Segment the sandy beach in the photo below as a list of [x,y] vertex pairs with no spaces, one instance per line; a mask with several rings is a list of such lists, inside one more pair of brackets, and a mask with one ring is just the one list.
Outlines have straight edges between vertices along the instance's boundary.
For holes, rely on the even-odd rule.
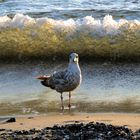
[[93,122],[98,122],[102,123],[115,125],[120,126],[125,126],[133,130],[134,131],[138,129],[140,129],[140,114],[128,114],[110,113],[104,113],[86,114],[81,113],[77,114],[70,114],[72,115],[66,114],[54,114],[35,116],[20,116],[16,117],[16,122],[10,123],[2,123],[1,121],[0,128],[6,129],[19,130],[28,130],[33,128],[40,129],[47,127],[49,127],[57,124],[61,125],[63,124],[74,123],[75,121],[79,121],[85,123],[95,121]]

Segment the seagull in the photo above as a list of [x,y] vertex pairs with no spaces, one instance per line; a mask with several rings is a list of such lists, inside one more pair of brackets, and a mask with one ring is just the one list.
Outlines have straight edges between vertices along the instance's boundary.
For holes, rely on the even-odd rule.
[[41,84],[54,90],[55,90],[61,94],[61,104],[62,112],[64,112],[63,94],[65,92],[69,92],[69,103],[68,105],[69,109],[70,112],[71,108],[71,92],[77,88],[81,83],[82,79],[81,70],[79,66],[79,58],[77,53],[71,53],[69,56],[69,63],[67,69],[63,71],[56,72],[51,75],[46,75],[37,77],[37,79],[41,80]]

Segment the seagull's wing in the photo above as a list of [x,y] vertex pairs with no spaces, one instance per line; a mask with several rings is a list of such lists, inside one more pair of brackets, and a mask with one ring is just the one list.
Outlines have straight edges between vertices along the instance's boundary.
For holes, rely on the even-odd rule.
[[52,87],[50,88],[57,90],[55,91],[61,92],[66,91],[66,90],[68,87],[69,80],[68,82],[67,77],[67,70],[63,71],[61,71],[53,74],[50,78],[48,82],[49,83],[49,87]]
[[68,82],[66,78],[66,72],[68,71],[64,70],[66,71],[62,71],[54,73],[51,77],[50,80],[51,82],[52,80],[53,84],[57,85],[61,84],[59,85],[63,85],[67,83]]
[[51,74],[53,75],[47,76],[39,76],[38,79],[42,80],[41,83],[45,86],[49,87],[58,91],[59,92],[65,91],[64,90],[66,87],[67,89],[68,82],[69,82],[66,77],[68,76],[66,76],[67,74],[67,70],[63,71],[61,71]]

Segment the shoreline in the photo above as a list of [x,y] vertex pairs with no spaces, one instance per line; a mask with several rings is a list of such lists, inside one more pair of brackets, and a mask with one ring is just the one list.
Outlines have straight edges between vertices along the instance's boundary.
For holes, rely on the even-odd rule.
[[[71,123],[73,123],[76,121],[84,123],[92,122],[96,122],[114,125],[115,126],[125,126],[133,131],[140,129],[140,114],[128,113],[74,113],[69,114],[53,113],[48,113],[50,114],[32,115],[23,115],[15,116],[16,120],[16,122],[10,123],[0,123],[0,127],[3,129],[22,130],[29,130],[34,128],[37,129],[41,129],[47,127],[52,127],[55,125],[63,125]],[[7,117],[7,116],[1,116],[0,119],[8,118]]]

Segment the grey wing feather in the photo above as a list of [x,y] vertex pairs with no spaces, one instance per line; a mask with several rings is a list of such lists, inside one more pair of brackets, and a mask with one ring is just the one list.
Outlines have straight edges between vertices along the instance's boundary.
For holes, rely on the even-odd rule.
[[52,76],[52,79],[55,85],[60,84],[62,85],[67,82],[65,75],[66,77],[66,71],[61,71],[56,73],[55,72]]
[[50,80],[50,84],[55,85],[62,85],[66,83],[67,83],[66,76],[66,71],[61,71],[56,73],[55,73],[51,76]]
[[52,77],[54,77],[56,79],[64,79],[65,78],[66,70],[64,71],[60,71],[53,74]]
[[66,72],[68,71],[64,70],[66,71],[62,71],[52,74],[54,75],[49,76],[51,77],[46,80],[41,81],[41,83],[45,86],[49,87],[53,89],[58,89],[58,87],[62,87],[63,85],[67,84],[68,81],[66,79]]

